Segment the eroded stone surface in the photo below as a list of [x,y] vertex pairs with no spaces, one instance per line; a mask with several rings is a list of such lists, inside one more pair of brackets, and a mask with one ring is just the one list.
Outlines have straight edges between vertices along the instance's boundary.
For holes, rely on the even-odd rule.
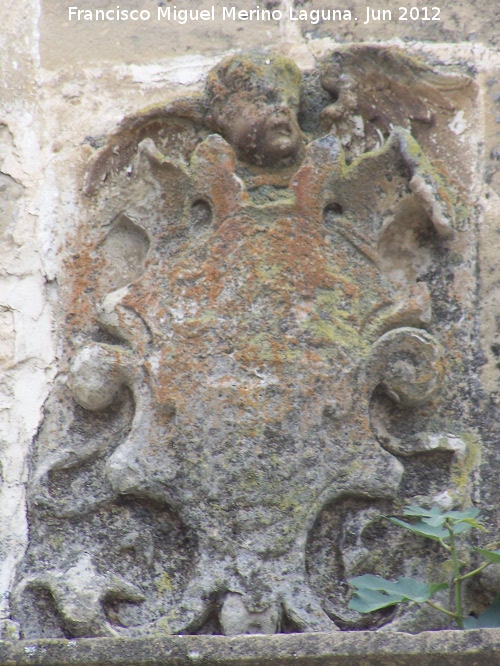
[[[473,390],[474,225],[466,206],[466,195],[435,162],[442,145],[456,146],[456,134],[445,130],[457,115],[452,96],[458,92],[472,110],[475,88],[466,76],[445,77],[393,50],[368,48],[333,54],[305,82],[300,99],[300,74],[291,60],[266,54],[230,58],[210,73],[205,97],[152,109],[125,120],[92,162],[85,182],[97,228],[82,228],[68,257],[66,283],[68,383],[61,381],[48,401],[29,488],[32,541],[13,596],[14,615],[23,625],[24,636],[89,636],[150,633],[322,631],[366,625],[418,629],[436,621],[417,612],[366,620],[347,610],[346,577],[363,572],[411,574],[422,570],[419,557],[390,558],[399,537],[384,531],[381,516],[411,500],[457,507],[471,504],[478,449],[467,392]],[[340,64],[355,77],[370,57],[389,84],[382,120],[370,113],[370,78],[365,96],[333,85]],[[416,98],[410,83],[419,74],[422,97]],[[439,560],[430,556],[430,567],[439,573]],[[438,126],[440,145],[429,136]]]
[[240,636],[228,638],[217,636],[159,636],[136,639],[85,639],[77,641],[47,640],[34,640],[0,645],[0,658],[6,663],[22,666],[34,664],[45,666],[112,666],[118,664],[125,666],[182,666],[200,662],[210,663],[216,666],[288,666],[291,662],[301,666],[347,666],[361,662],[370,666],[390,666],[396,662],[399,666],[438,666],[444,662],[449,666],[497,666],[500,662],[500,637],[497,628],[487,630],[427,632],[414,636],[404,633],[383,634],[371,632],[359,632],[276,636]]

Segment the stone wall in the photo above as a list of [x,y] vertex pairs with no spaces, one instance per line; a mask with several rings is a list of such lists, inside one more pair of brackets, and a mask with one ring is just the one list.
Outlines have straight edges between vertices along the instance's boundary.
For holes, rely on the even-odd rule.
[[[139,20],[96,20],[95,10],[116,11],[116,2],[91,0],[84,5],[61,4],[58,0],[22,0],[2,10],[0,124],[0,173],[2,246],[0,252],[0,338],[2,426],[0,444],[0,617],[6,638],[16,636],[17,625],[10,622],[10,593],[29,544],[27,486],[37,469],[71,447],[61,440],[68,412],[59,388],[66,384],[74,354],[92,338],[94,296],[84,296],[94,279],[91,266],[79,255],[96,249],[103,216],[119,210],[124,185],[106,190],[107,172],[96,170],[104,185],[95,199],[82,191],[94,156],[109,143],[124,118],[134,118],[138,112],[203,92],[208,72],[225,56],[243,50],[267,48],[294,61],[305,76],[316,76],[320,61],[340,47],[360,43],[393,46],[431,69],[442,98],[437,104],[435,131],[426,127],[416,137],[431,160],[452,179],[451,189],[463,210],[454,263],[448,264],[455,301],[462,317],[451,329],[443,324],[436,334],[449,353],[447,362],[458,392],[447,389],[441,405],[439,433],[445,428],[445,409],[463,411],[466,422],[458,434],[451,425],[451,439],[467,435],[470,442],[482,441],[482,467],[476,449],[456,473],[452,485],[457,492],[461,474],[464,504],[473,502],[482,508],[493,534],[500,527],[500,508],[496,485],[498,465],[497,434],[500,291],[500,243],[498,214],[500,189],[500,60],[497,24],[500,10],[488,0],[464,0],[425,8],[421,1],[401,11],[399,2],[385,3],[386,14],[378,18],[378,9],[356,1],[337,8],[343,16],[315,21],[329,5],[313,0],[262,2],[260,8],[282,14],[278,21],[232,19],[230,4],[227,16],[206,1],[178,2],[175,8],[209,11],[205,21],[164,18],[172,4],[139,0],[126,6],[143,13]],[[311,533],[317,539],[327,538],[321,531],[335,530],[335,516]],[[235,12],[255,11],[257,5],[246,0],[236,0]],[[119,418],[131,423],[133,409],[129,401]],[[128,242],[127,231],[110,243]],[[396,266],[388,248],[389,273]],[[81,299],[82,308],[74,308],[71,298]],[[119,421],[117,428],[122,436],[127,427]],[[107,273],[97,272],[97,282],[105,280]],[[113,271],[114,249],[107,270]],[[323,586],[322,573],[313,584]],[[60,407],[62,416],[50,421]],[[74,290],[79,274],[83,284]],[[463,359],[456,361],[462,345]]]

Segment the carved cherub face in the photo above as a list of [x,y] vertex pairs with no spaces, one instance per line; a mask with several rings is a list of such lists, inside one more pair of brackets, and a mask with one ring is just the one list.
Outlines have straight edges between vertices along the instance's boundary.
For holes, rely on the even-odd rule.
[[227,58],[211,72],[208,79],[207,93],[211,111],[210,123],[234,148],[241,159],[260,166],[281,165],[292,163],[301,151],[303,144],[302,134],[297,121],[301,75],[295,63],[283,57],[259,54],[247,55]]

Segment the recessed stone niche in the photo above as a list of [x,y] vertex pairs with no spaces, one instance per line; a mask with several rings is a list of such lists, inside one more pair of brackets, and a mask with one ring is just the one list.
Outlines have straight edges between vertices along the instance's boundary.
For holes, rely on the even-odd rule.
[[[356,45],[325,53],[315,68],[303,73],[291,59],[263,51],[227,56],[208,73],[203,93],[132,113],[96,144],[81,185],[81,222],[66,243],[59,282],[60,373],[47,400],[32,454],[28,495],[30,540],[11,594],[12,627],[27,642],[26,651],[87,649],[86,658],[50,663],[96,663],[115,663],[96,646],[166,646],[182,660],[224,648],[213,663],[269,663],[247,646],[276,650],[276,663],[290,663],[290,654],[300,655],[299,663],[352,663],[352,652],[322,662],[320,655],[359,640],[339,636],[353,630],[377,652],[383,640],[393,660],[399,639],[386,632],[448,629],[450,624],[429,607],[402,606],[365,616],[349,609],[349,577],[365,573],[438,580],[449,575],[440,552],[385,521],[411,503],[461,509],[477,504],[492,490],[488,475],[481,477],[480,460],[494,460],[492,415],[483,406],[479,370],[483,362],[478,331],[478,224],[476,176],[480,161],[475,138],[482,111],[479,85],[471,68],[419,60],[396,47]],[[479,612],[497,591],[492,580],[467,589],[467,612]],[[276,637],[223,640],[220,635],[301,633],[311,637]],[[407,638],[419,650],[440,655],[434,637]],[[496,633],[483,636],[485,654],[496,649]],[[222,656],[233,645],[245,662]],[[16,646],[4,657],[25,664]],[[158,638],[176,634],[210,635],[202,638]],[[465,641],[457,634],[442,633],[445,641]],[[72,640],[109,637],[116,643]],[[396,663],[437,664],[430,658]],[[144,663],[136,655],[123,663]]]

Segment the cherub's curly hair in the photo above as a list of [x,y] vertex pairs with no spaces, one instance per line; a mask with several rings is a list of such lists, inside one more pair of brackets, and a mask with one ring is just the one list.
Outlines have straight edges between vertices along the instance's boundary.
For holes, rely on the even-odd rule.
[[274,88],[288,89],[294,104],[298,106],[301,77],[300,71],[294,62],[286,57],[258,52],[251,52],[227,57],[208,73],[206,88],[206,95],[209,107],[216,111],[222,110],[229,96],[239,92],[243,94],[254,90]]

